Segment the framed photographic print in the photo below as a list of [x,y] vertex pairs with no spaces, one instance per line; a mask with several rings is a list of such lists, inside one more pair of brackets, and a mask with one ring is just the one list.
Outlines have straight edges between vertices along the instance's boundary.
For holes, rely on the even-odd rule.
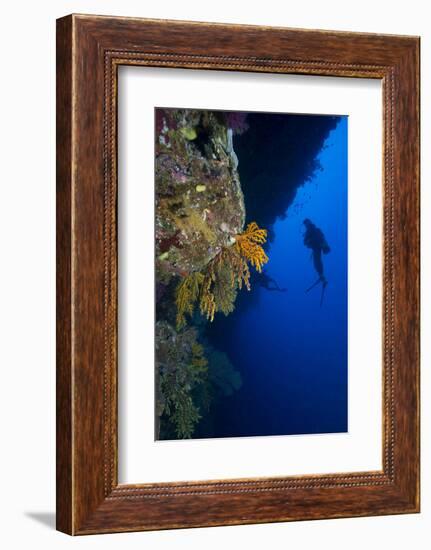
[[71,15],[57,21],[57,528],[68,535],[419,512],[419,39],[414,37],[123,18]]

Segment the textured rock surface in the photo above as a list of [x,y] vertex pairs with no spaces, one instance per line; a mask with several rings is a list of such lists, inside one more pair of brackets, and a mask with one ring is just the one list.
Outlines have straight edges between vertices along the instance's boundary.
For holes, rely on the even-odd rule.
[[237,159],[232,147],[232,141],[223,113],[188,110],[166,110],[158,109],[156,113],[156,258],[158,281],[167,284],[175,274],[183,276],[202,269],[224,247],[234,243],[234,236],[243,230],[245,219],[244,197],[241,189],[237,168]]

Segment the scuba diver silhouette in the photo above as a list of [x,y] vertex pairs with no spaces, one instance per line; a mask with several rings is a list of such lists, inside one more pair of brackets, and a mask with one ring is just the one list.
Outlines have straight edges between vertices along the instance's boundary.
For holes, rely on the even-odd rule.
[[258,283],[264,288],[269,291],[271,291],[286,292],[287,290],[288,289],[279,287],[278,283],[264,271],[261,271],[263,272],[257,274],[258,276]]
[[320,284],[322,285],[321,297],[320,302],[320,307],[323,305],[324,293],[328,282],[325,277],[322,258],[322,253],[327,255],[330,251],[330,248],[327,243],[324,235],[320,229],[308,219],[306,217],[303,222],[306,228],[304,236],[304,245],[312,250],[313,265],[319,277],[316,282],[311,285],[305,292],[308,292],[315,287]]

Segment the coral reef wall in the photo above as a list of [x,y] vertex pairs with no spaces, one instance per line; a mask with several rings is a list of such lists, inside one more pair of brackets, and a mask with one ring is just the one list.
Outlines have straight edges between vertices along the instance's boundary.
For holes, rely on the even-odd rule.
[[[247,130],[244,114],[231,120],[224,113],[183,109],[156,109],[155,172],[156,304],[156,439],[190,438],[219,392],[216,389],[222,386],[232,391],[240,386],[240,377],[230,364],[227,357],[209,362],[206,356],[214,354],[200,343],[204,324],[213,320],[215,312],[221,311],[226,315],[233,310],[238,287],[248,276],[247,260],[259,267],[267,259],[261,246],[266,239],[266,231],[253,226],[253,231],[243,234],[245,219],[244,195],[241,188],[238,171],[238,159],[233,148],[233,135]],[[239,241],[250,258],[240,254]]]
[[241,189],[237,168],[237,159],[232,147],[232,138],[224,116],[218,113],[203,111],[158,109],[156,115],[156,244],[158,281],[168,283],[172,275],[186,275],[193,271],[200,271],[225,246],[232,244],[234,236],[242,231],[245,219],[244,197]]

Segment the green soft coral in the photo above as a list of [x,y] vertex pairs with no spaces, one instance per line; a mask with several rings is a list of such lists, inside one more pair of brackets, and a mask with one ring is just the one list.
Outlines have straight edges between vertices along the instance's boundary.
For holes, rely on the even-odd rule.
[[203,346],[197,342],[197,331],[192,328],[187,328],[179,333],[170,325],[166,322],[159,322],[156,326],[156,356],[157,376],[156,409],[158,417],[158,437],[165,439],[172,438],[172,434],[181,439],[192,437],[195,428],[201,417],[200,411],[195,398],[195,394],[200,391],[207,382],[207,360],[205,356]]
[[176,383],[172,384],[169,380],[162,376],[161,382],[162,392],[166,393],[165,413],[169,418],[175,427],[176,434],[178,438],[183,439],[191,438],[196,425],[200,418],[199,409],[194,405],[192,397],[189,390],[185,387]]
[[177,287],[175,295],[175,300],[177,309],[176,324],[178,330],[186,325],[186,315],[192,316],[193,314],[195,303],[199,296],[201,284],[203,283],[204,275],[198,272],[193,272],[181,280]]

